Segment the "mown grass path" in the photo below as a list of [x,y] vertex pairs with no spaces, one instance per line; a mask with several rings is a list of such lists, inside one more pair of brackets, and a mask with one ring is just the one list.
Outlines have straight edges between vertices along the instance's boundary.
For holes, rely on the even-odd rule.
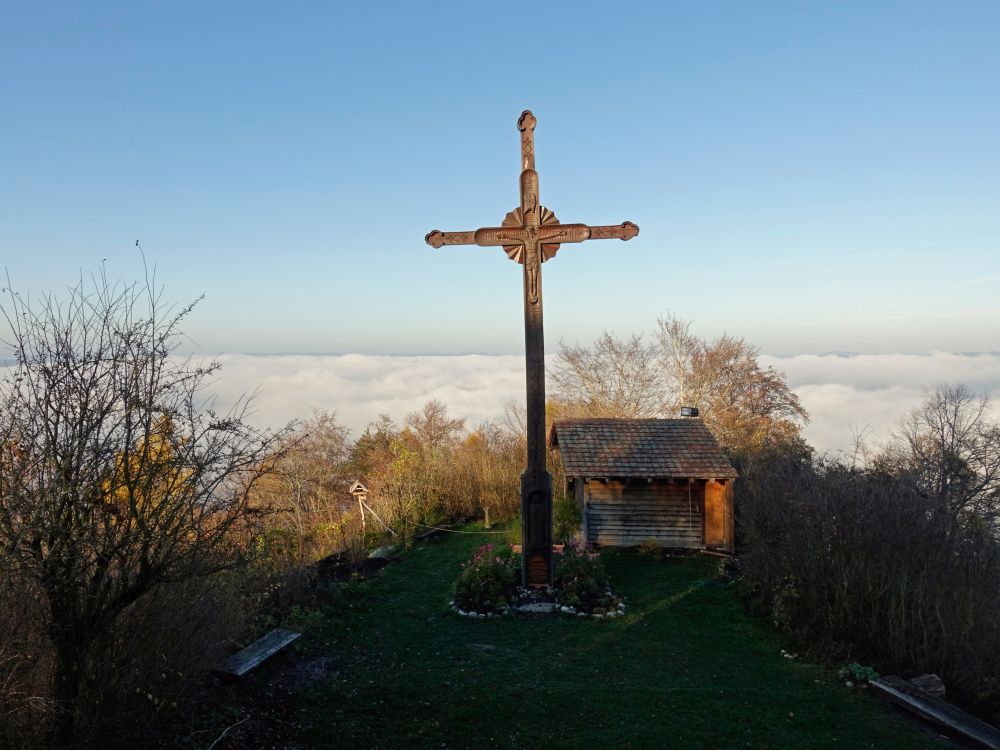
[[450,587],[460,567],[483,538],[447,534],[444,539],[417,547],[357,592],[339,598],[330,615],[306,633],[314,648],[330,655],[331,676],[297,695],[296,723],[305,728],[294,742],[308,747],[441,748],[520,747],[617,748],[940,748],[862,691],[851,691],[820,667],[782,658],[780,638],[746,614],[735,590],[715,580],[716,560],[703,557],[654,561],[629,552],[604,553],[615,590],[627,597],[628,616],[600,622],[568,617],[512,618],[476,621],[456,617],[446,609]]

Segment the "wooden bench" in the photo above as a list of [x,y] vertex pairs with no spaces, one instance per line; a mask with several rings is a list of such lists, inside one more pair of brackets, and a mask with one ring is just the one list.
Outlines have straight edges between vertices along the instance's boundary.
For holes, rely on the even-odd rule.
[[870,688],[879,696],[979,746],[993,750],[1000,750],[1000,731],[937,697],[932,696],[912,683],[895,676],[887,676],[870,683]]
[[216,671],[236,677],[241,677],[284,648],[300,637],[301,633],[279,628],[273,630],[253,643],[229,657]]

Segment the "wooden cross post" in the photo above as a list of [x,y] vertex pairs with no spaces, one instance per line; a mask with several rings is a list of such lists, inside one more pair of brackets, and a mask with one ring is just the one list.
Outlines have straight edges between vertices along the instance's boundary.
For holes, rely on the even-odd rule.
[[436,249],[446,245],[502,246],[508,257],[523,266],[526,366],[528,466],[521,477],[521,500],[524,586],[541,587],[552,585],[552,481],[546,467],[544,353],[541,264],[555,256],[562,243],[577,243],[592,239],[631,239],[639,233],[639,227],[631,222],[610,226],[590,226],[583,224],[560,224],[554,213],[540,204],[538,175],[535,169],[534,132],[537,121],[533,114],[526,109],[517,121],[521,136],[522,171],[520,177],[520,206],[507,214],[501,226],[462,232],[430,231],[424,240]]

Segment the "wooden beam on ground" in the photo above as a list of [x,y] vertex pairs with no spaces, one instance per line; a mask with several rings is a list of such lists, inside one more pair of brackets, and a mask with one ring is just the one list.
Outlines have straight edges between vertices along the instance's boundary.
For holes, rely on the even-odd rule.
[[1000,750],[1000,730],[978,719],[950,704],[925,692],[907,681],[895,676],[881,678],[870,684],[871,690],[877,695],[961,737],[989,750]]
[[259,665],[264,661],[300,637],[300,633],[280,628],[274,630],[233,655],[216,671],[237,677],[241,677]]
[[721,558],[728,559],[732,557],[732,554],[724,551],[713,549],[704,548],[700,548],[698,551],[702,554],[716,557]]

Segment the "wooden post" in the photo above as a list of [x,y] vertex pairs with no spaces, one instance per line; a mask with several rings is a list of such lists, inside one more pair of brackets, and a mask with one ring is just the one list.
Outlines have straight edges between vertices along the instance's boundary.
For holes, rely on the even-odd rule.
[[582,477],[575,478],[575,492],[576,500],[581,512],[581,527],[584,545],[589,545],[589,534],[588,511],[586,501],[586,480]]

